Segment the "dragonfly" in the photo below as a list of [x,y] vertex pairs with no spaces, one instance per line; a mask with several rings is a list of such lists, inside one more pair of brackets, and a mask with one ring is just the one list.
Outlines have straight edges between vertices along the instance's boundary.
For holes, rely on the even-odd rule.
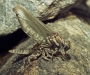
[[[39,55],[37,56],[42,56],[42,58],[46,59],[44,60],[49,60],[51,58],[59,56],[60,56],[64,57],[62,58],[63,60],[69,58],[67,57],[71,57],[66,53],[70,48],[70,41],[65,41],[62,37],[58,35],[59,34],[53,31],[48,27],[41,21],[33,15],[25,8],[24,7],[24,6],[17,4],[19,5],[16,5],[13,9],[16,14],[17,17],[22,29],[28,36],[33,38],[33,39],[37,41],[37,45],[36,43],[31,49],[33,51],[32,53],[37,53],[38,51]],[[23,51],[20,53],[19,50],[10,50],[9,52],[11,53],[26,54],[31,54],[31,51],[29,53],[29,51],[27,52]],[[60,51],[63,50],[64,52],[64,54]]]

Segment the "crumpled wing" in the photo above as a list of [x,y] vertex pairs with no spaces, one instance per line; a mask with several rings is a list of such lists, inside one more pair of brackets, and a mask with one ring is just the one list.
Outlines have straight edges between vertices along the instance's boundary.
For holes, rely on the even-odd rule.
[[52,35],[52,30],[48,29],[44,24],[44,23],[40,21],[40,20],[36,18],[30,13],[21,5],[18,5],[14,7],[13,10],[15,11],[16,15],[17,16],[20,23],[24,32],[29,36],[34,38],[34,39],[38,41],[43,40],[43,38],[47,37],[48,36]]

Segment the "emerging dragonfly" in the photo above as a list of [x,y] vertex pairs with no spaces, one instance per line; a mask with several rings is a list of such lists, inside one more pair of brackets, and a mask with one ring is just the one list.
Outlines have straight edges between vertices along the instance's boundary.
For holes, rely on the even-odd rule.
[[[38,52],[39,52],[40,57],[41,56],[46,60],[47,60],[55,56],[59,56],[59,55],[61,56],[62,54],[63,58],[63,59],[67,59],[67,56],[70,56],[65,52],[68,51],[70,48],[70,44],[69,40],[68,42],[64,41],[64,39],[61,39],[63,38],[59,36],[58,33],[56,33],[49,28],[45,26],[43,22],[42,22],[38,19],[36,18],[30,13],[21,5],[16,5],[18,6],[15,6],[13,10],[15,11],[17,17],[19,22],[22,27],[23,31],[29,36],[34,38],[34,41],[35,39],[38,43],[35,45],[34,46],[32,49],[33,51]],[[11,50],[9,52],[13,53],[17,52],[15,53],[21,54],[17,51]],[[61,50],[64,50],[64,54],[61,53]],[[26,53],[24,54],[30,54],[30,52]],[[20,53],[23,54],[25,53]]]

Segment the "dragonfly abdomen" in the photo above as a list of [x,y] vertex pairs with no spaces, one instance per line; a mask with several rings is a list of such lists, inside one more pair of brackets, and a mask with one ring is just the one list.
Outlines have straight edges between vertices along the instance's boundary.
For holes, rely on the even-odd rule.
[[33,40],[36,40],[38,42],[42,41],[44,38],[42,37],[37,33],[29,26],[26,24],[26,26],[24,25],[22,25],[22,28],[27,35],[33,38],[35,39]]

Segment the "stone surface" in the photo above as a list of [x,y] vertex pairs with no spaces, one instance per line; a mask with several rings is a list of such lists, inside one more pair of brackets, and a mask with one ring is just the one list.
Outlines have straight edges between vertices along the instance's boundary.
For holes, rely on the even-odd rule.
[[[30,61],[30,57],[31,59],[32,55],[30,55],[22,59],[21,60],[14,63],[13,63],[18,57],[22,57],[25,55],[12,54],[14,55],[10,54],[8,57],[7,61],[1,64],[0,67],[0,75],[90,75],[90,26],[89,22],[85,21],[82,17],[75,16],[74,14],[70,13],[65,18],[61,18],[51,23],[49,23],[46,25],[52,29],[52,30],[56,32],[66,40],[68,40],[72,43],[70,43],[71,47],[69,51],[66,53],[70,54],[71,58],[69,61],[62,61],[60,57],[55,58],[52,60],[46,61],[41,58],[40,58],[36,60]],[[33,40],[31,38],[27,38],[27,39],[23,41],[18,45],[14,48],[19,49],[30,49],[33,45]],[[3,22],[1,18],[0,20],[0,24],[2,24],[3,26],[4,22],[5,22],[5,25],[10,25],[9,22],[14,26],[17,22],[17,20],[14,21],[14,25],[13,25],[11,20],[9,19],[13,17],[9,17],[8,19],[6,19],[10,21],[5,21],[4,20],[5,17],[4,17],[1,15],[3,19]],[[7,27],[7,31],[0,33],[0,34],[4,34],[11,33],[17,29],[19,27],[19,23],[18,26],[16,26],[13,28],[12,27],[9,31],[9,26]],[[16,4],[20,2],[19,1],[10,1],[6,2],[4,1],[5,0],[1,1],[0,2],[4,3],[0,6],[2,6],[1,8],[7,8],[3,6],[3,4],[5,4],[6,3],[8,7],[8,2],[12,3],[14,2],[15,4],[11,4],[11,6],[14,6]],[[15,15],[12,10],[11,7],[10,9],[12,12],[13,15],[11,16],[15,17]],[[0,12],[0,14],[6,15],[5,14]],[[8,13],[10,14],[11,12],[7,12],[7,15]],[[18,27],[15,30],[14,28],[16,27]],[[26,2],[26,7],[28,6]],[[88,20],[89,21],[89,18],[87,18]],[[4,11],[3,9],[2,11]],[[6,16],[8,17],[8,15]]]
[[[42,15],[39,13],[43,12],[47,7],[48,9],[48,6],[55,0],[49,0],[51,1],[47,0],[24,0],[26,1],[22,0],[23,1],[19,0],[14,0],[16,1],[12,0],[0,0],[0,17],[1,15],[0,20],[0,35],[5,34],[11,33],[15,31],[19,28],[21,27],[18,22],[18,20],[17,20],[14,12],[13,11],[13,7],[18,4],[21,4],[27,8],[34,16],[39,17]],[[79,2],[76,1],[78,0],[68,0],[70,1],[64,0],[62,4],[62,1],[62,0],[60,2],[61,4],[60,4],[62,8],[69,6],[71,6],[69,8],[71,8],[75,6],[73,4],[78,3],[83,0],[79,0]],[[70,9],[66,9],[68,10]]]
[[45,0],[24,0],[26,1],[22,0],[0,0],[0,35],[5,34],[11,33],[15,31],[19,28],[20,28],[20,26],[17,19],[16,18],[15,13],[13,11],[13,7],[18,4],[22,4],[23,5],[28,9],[30,10],[28,11],[32,11],[30,12],[36,16],[40,15],[38,13],[44,10],[53,0],[48,1],[48,0],[43,1]]
[[[18,62],[12,65],[12,63],[7,63],[11,66],[8,67],[6,63],[4,66],[6,65],[8,69],[7,72],[3,72],[1,73],[5,73],[1,75],[7,74],[8,75],[15,73],[16,73],[15,75],[20,72],[21,73],[17,75],[31,75],[33,74],[29,74],[35,71],[35,72],[36,73],[32,75],[58,75],[58,74],[65,75],[89,75],[90,73],[90,57],[89,59],[90,55],[90,49],[89,51],[90,47],[90,27],[86,22],[81,19],[79,19],[75,16],[73,15],[69,15],[68,17],[61,19],[53,23],[50,23],[49,27],[56,32],[58,32],[64,39],[69,40],[70,40],[71,44],[71,47],[69,51],[68,50],[68,54],[70,54],[71,58],[69,61],[62,61],[60,57],[52,59],[54,60],[52,61],[53,60],[46,61],[40,58],[40,59],[36,61],[30,62],[30,57],[32,56],[29,56]],[[8,61],[10,62],[10,59],[15,59],[17,55],[14,54]],[[20,48],[27,43],[29,43],[25,41],[24,44],[23,42]],[[18,49],[19,49],[19,46],[15,47]],[[27,70],[25,69],[26,67],[27,69]],[[24,68],[24,72],[23,70]]]

